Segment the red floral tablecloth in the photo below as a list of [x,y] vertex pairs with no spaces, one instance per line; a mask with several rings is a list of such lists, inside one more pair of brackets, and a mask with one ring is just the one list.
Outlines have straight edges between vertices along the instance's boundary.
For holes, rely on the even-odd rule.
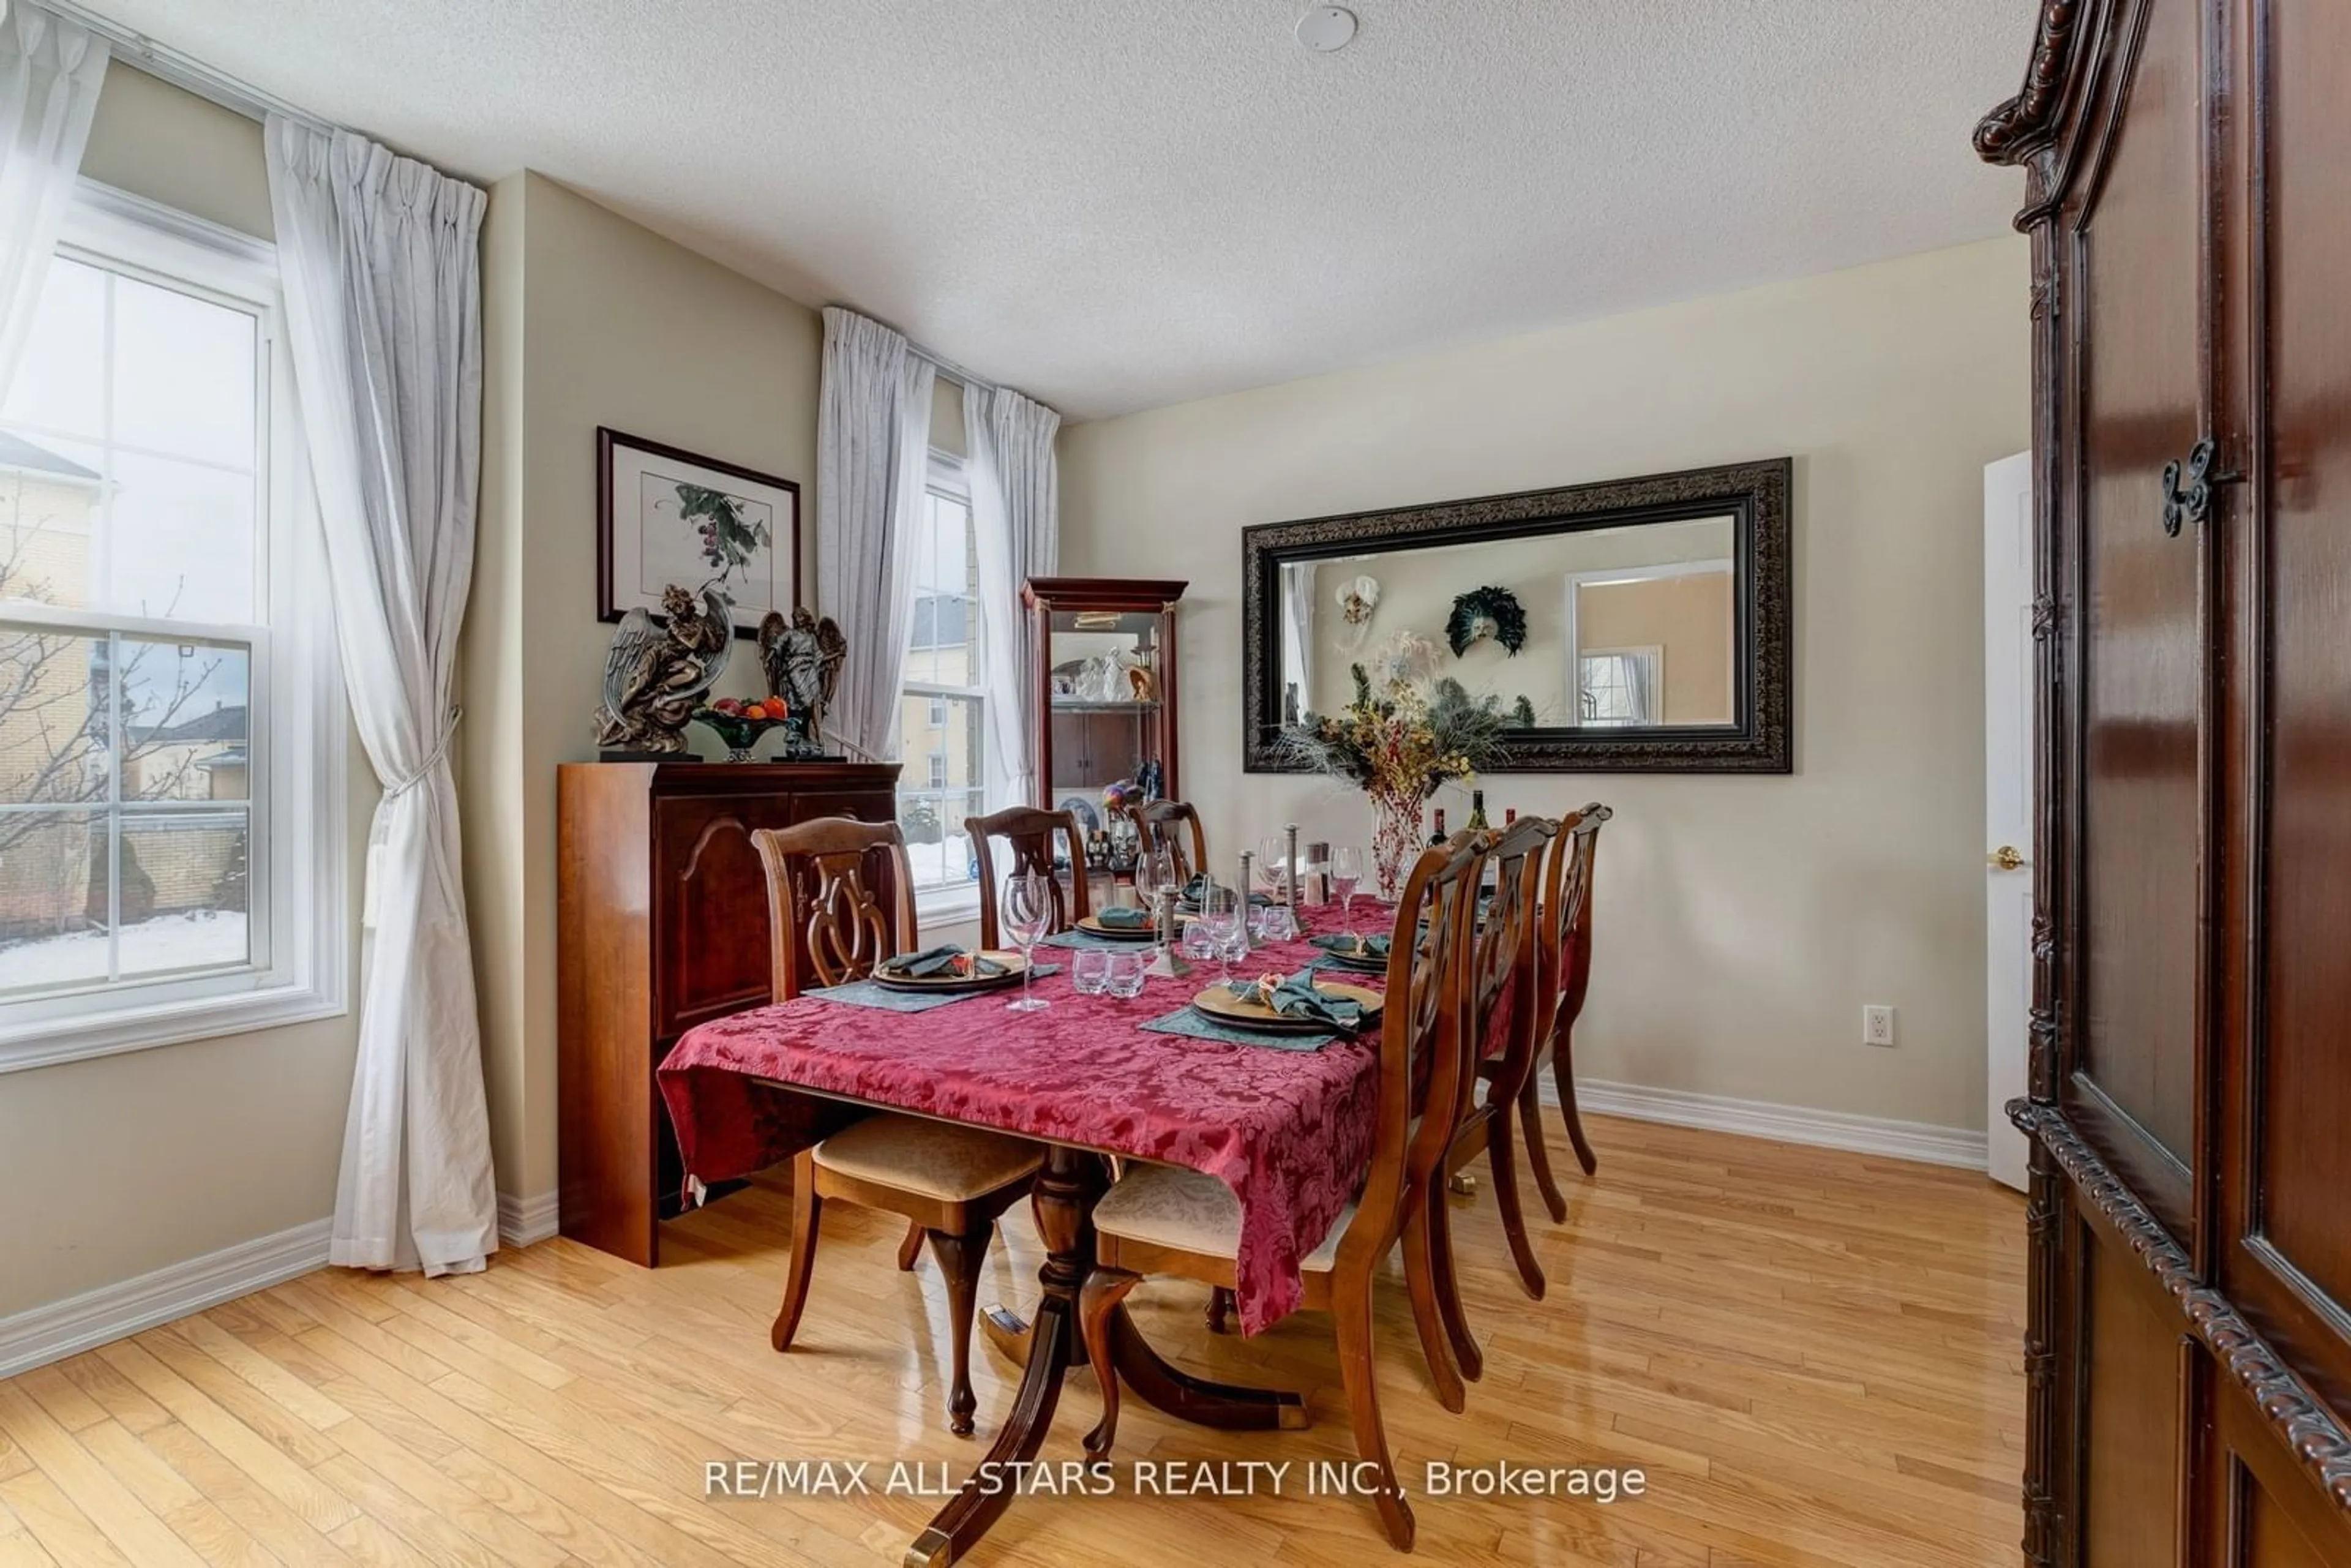
[[[1051,1007],[1030,1014],[1007,1012],[1004,993],[983,993],[947,1007],[904,1014],[806,998],[707,1023],[684,1035],[662,1065],[659,1079],[690,1177],[707,1183],[736,1177],[790,1155],[839,1123],[837,1105],[757,1082],[761,1078],[900,1109],[1187,1167],[1218,1177],[1237,1194],[1242,1217],[1236,1300],[1244,1333],[1257,1333],[1296,1308],[1302,1295],[1299,1262],[1321,1242],[1361,1181],[1372,1144],[1376,1074],[1373,1042],[1339,1040],[1311,1052],[1218,1043],[1145,1031],[1138,1026],[1170,1012],[1218,977],[1216,965],[1198,965],[1186,979],[1150,979],[1139,998],[1079,996],[1070,981],[1070,951],[1040,949],[1063,971],[1035,983]],[[1295,969],[1317,955],[1303,941],[1262,949],[1244,966],[1250,972]],[[1358,928],[1382,930],[1387,913],[1357,903]],[[1308,910],[1311,930],[1336,929],[1336,910]]]

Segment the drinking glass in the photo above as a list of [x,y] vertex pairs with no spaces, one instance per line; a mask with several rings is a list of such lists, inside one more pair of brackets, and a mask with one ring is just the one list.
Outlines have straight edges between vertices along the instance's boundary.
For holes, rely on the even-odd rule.
[[1342,903],[1343,933],[1351,939],[1353,936],[1352,922],[1352,900],[1362,880],[1364,869],[1363,849],[1355,846],[1341,846],[1332,849],[1330,873],[1332,891]]
[[1299,933],[1294,913],[1288,905],[1276,904],[1263,910],[1259,933],[1262,940],[1269,943],[1280,943],[1294,940]]
[[1048,876],[1032,871],[1009,877],[1004,888],[1001,923],[1005,933],[1023,955],[1024,967],[1021,998],[1007,1005],[1008,1010],[1027,1012],[1047,1009],[1049,1002],[1033,995],[1034,946],[1051,930],[1054,912],[1053,890]]
[[1131,998],[1140,995],[1144,988],[1147,966],[1144,952],[1134,949],[1124,949],[1101,953],[1107,960],[1107,993],[1113,998]]
[[1112,952],[1104,949],[1081,947],[1072,953],[1072,976],[1074,988],[1079,994],[1092,996],[1103,994],[1110,982]]
[[1218,943],[1199,916],[1196,915],[1181,923],[1180,949],[1185,956],[1195,961],[1204,961],[1216,956]]

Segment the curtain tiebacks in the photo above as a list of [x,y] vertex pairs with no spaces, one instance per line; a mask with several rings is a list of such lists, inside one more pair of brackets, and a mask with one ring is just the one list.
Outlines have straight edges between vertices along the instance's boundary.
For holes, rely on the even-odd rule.
[[404,794],[423,781],[445,758],[463,713],[462,706],[453,706],[439,733],[435,745],[415,770],[387,785],[383,792],[383,800],[388,801]]

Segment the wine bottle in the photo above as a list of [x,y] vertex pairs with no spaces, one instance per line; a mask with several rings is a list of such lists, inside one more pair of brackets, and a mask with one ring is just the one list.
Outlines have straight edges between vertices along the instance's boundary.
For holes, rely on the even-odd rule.
[[1484,806],[1483,790],[1479,789],[1472,791],[1472,810],[1466,827],[1474,831],[1486,831],[1489,826]]
[[1506,828],[1514,825],[1517,816],[1515,808],[1506,808],[1504,824]]
[[1434,809],[1433,817],[1433,832],[1428,841],[1431,846],[1442,846],[1447,842],[1446,816],[1445,810],[1442,807]]

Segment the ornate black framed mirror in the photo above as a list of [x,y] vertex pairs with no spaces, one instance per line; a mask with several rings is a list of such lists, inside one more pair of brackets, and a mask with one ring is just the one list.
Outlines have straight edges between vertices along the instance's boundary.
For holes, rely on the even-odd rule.
[[1792,459],[1781,458],[1679,473],[1250,527],[1243,531],[1245,767],[1255,773],[1300,770],[1277,744],[1283,723],[1343,707],[1353,689],[1352,667],[1397,658],[1499,700],[1516,718],[1496,771],[1789,772],[1792,768]]

